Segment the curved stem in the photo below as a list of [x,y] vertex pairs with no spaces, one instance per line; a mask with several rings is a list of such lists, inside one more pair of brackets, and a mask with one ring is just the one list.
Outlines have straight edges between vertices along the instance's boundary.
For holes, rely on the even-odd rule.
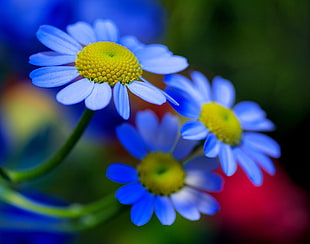
[[86,109],[83,114],[75,129],[74,129],[72,133],[60,149],[48,160],[36,167],[26,171],[18,171],[10,170],[2,168],[0,170],[0,175],[5,179],[15,183],[19,182],[33,179],[37,177],[45,174],[54,168],[61,164],[62,160],[66,157],[78,141],[87,127],[95,111],[93,111]]

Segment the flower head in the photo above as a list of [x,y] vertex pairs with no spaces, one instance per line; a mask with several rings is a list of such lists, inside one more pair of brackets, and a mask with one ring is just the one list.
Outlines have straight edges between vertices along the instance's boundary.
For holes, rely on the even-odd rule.
[[270,174],[275,174],[275,168],[269,156],[276,158],[280,156],[280,149],[278,144],[271,138],[256,131],[266,131],[273,130],[274,126],[272,122],[266,118],[266,114],[257,103],[249,101],[243,101],[233,106],[235,98],[235,91],[231,82],[218,76],[214,78],[211,87],[205,76],[199,72],[191,72],[192,81],[181,75],[174,75],[166,76],[165,79],[167,86],[166,92],[177,100],[180,105],[174,107],[180,114],[191,119],[182,126],[181,131],[183,138],[191,140],[201,140],[205,139],[204,148],[205,155],[209,157],[216,157],[218,156],[223,170],[226,175],[232,175],[236,172],[238,162],[255,185],[261,185],[263,179],[259,165]]
[[146,111],[137,113],[136,121],[137,129],[126,123],[117,128],[117,134],[119,139],[125,148],[134,156],[140,160],[140,163],[135,167],[119,163],[115,163],[109,166],[107,170],[107,177],[115,182],[127,184],[118,189],[116,195],[117,199],[123,204],[133,204],[131,211],[131,219],[133,223],[139,226],[148,222],[151,218],[154,211],[162,225],[171,225],[174,221],[176,217],[176,211],[185,218],[192,220],[198,220],[200,217],[200,213],[209,214],[213,214],[218,211],[219,207],[217,202],[213,197],[206,193],[208,191],[212,192],[221,190],[222,186],[222,180],[218,175],[211,173],[211,170],[217,167],[216,161],[212,159],[208,159],[202,155],[194,157],[188,160],[183,159],[189,155],[197,141],[184,140],[178,136],[179,123],[176,116],[170,114],[166,114],[160,123],[152,111]]
[[161,105],[168,99],[175,103],[173,99],[164,92],[160,90],[147,81],[142,76],[144,71],[160,74],[168,74],[178,72],[186,68],[188,64],[185,58],[173,55],[165,45],[157,44],[145,45],[141,43],[133,36],[128,36],[120,37],[117,27],[112,21],[99,19],[91,26],[84,22],[78,22],[67,27],[68,34],[55,27],[48,25],[44,25],[40,27],[37,33],[38,39],[46,46],[52,50],[51,52],[43,52],[35,54],[30,57],[30,63],[35,65],[44,66],[31,72],[30,76],[34,85],[41,87],[55,87],[70,84],[57,93],[56,99],[61,103],[68,105],[78,103],[84,100],[87,108],[93,110],[99,110],[105,108],[110,102],[113,94],[114,103],[117,111],[124,119],[128,119],[130,114],[129,98],[127,89],[144,100],[151,103]]

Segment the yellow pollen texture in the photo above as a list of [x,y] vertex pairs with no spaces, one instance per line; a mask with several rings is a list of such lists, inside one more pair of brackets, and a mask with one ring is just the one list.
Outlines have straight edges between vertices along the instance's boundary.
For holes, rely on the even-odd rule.
[[215,134],[218,140],[228,144],[232,146],[237,145],[240,143],[242,132],[241,124],[236,116],[233,111],[218,104],[213,102],[210,103],[202,104],[202,107],[200,117],[200,121],[214,134]]
[[185,172],[183,169],[181,164],[174,159],[173,159],[171,155],[158,152],[148,154],[144,159],[143,158],[138,168],[139,177],[140,181],[144,187],[154,194],[159,195],[169,195],[179,190],[183,185],[184,187]]
[[135,80],[138,80],[142,74],[142,70],[137,58],[132,52],[125,47],[120,45],[113,42],[98,42],[86,46],[77,54],[77,58],[75,62],[75,66],[81,76],[95,82],[99,83],[108,82],[112,87],[115,83],[120,82],[123,84],[127,84]]

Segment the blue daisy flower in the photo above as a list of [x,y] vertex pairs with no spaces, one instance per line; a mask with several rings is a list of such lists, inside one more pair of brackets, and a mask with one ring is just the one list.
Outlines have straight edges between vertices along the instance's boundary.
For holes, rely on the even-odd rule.
[[40,27],[37,33],[37,37],[44,45],[53,51],[47,52],[43,52],[35,54],[30,57],[30,63],[34,65],[45,66],[37,69],[31,72],[30,76],[34,85],[41,87],[55,87],[70,84],[58,92],[56,98],[58,102],[67,105],[75,104],[85,100],[85,106],[91,110],[99,110],[105,108],[110,102],[112,98],[112,92],[115,106],[117,111],[124,119],[128,119],[130,115],[129,97],[128,90],[149,103],[160,105],[168,100],[175,103],[173,99],[165,93],[147,81],[142,76],[144,70],[156,74],[169,74],[178,72],[184,69],[189,65],[184,57],[173,55],[166,46],[159,44],[144,45],[133,36],[128,36],[120,37],[118,29],[112,21],[98,19],[92,26],[84,22],[78,22],[67,27],[68,34],[57,28],[49,25],[44,25]]
[[205,139],[204,146],[204,152],[207,157],[218,157],[224,173],[229,176],[234,174],[237,168],[237,162],[238,162],[255,186],[261,185],[263,181],[263,177],[260,167],[270,174],[275,174],[275,169],[274,164],[268,156],[277,158],[280,157],[280,148],[277,142],[268,136],[257,132],[264,131],[269,131],[274,129],[274,125],[270,120],[266,118],[266,114],[257,103],[249,101],[240,102],[233,106],[235,99],[235,91],[231,82],[218,76],[213,79],[211,87],[206,77],[199,72],[195,71],[191,73],[192,81],[181,75],[169,75],[164,78],[167,85],[166,92],[178,101],[179,106],[171,105],[182,115],[191,119],[182,125],[181,132],[183,138],[190,140],[201,140]]
[[217,167],[216,160],[207,158],[203,155],[199,155],[189,159],[185,160],[197,143],[196,141],[185,140],[178,136],[179,124],[177,117],[167,113],[160,123],[153,112],[147,111],[137,113],[136,120],[137,129],[127,123],[117,127],[117,134],[120,141],[125,148],[135,157],[140,160],[138,166],[134,167],[120,163],[114,163],[107,168],[107,177],[116,182],[126,184],[117,190],[116,197],[121,204],[132,204],[131,213],[131,219],[133,223],[139,226],[146,224],[151,218],[154,211],[159,221],[164,225],[170,225],[175,221],[176,215],[176,211],[185,218],[191,220],[198,220],[200,217],[200,213],[212,215],[219,210],[219,206],[216,200],[206,192],[214,192],[222,190],[222,179],[210,171]]

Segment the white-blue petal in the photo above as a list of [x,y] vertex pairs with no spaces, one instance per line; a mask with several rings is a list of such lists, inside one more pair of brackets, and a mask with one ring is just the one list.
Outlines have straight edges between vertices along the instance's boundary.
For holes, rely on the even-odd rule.
[[234,147],[233,153],[236,159],[254,185],[256,186],[260,186],[261,185],[263,181],[263,177],[262,173],[260,169],[254,161],[245,153],[238,147],[236,147],[235,149]]
[[253,122],[249,122],[245,121],[241,122],[241,125],[243,130],[260,131],[270,131],[275,129],[275,125],[269,119],[263,118],[260,120],[258,120]]
[[49,66],[58,65],[67,64],[75,62],[76,58],[76,55],[59,54],[55,52],[41,52],[30,56],[29,63],[34,65],[41,66]]
[[254,148],[255,149],[270,156],[277,158],[280,157],[281,152],[280,151],[280,147],[278,143],[274,140],[268,136],[263,134],[251,132],[245,132],[243,135],[243,143],[248,147]]
[[230,145],[223,143],[220,144],[219,157],[220,163],[222,167],[224,173],[228,176],[230,176],[234,174],[237,168],[237,164],[235,159]]
[[220,207],[218,203],[215,199],[215,198],[208,194],[204,192],[200,192],[195,190],[196,192],[196,204],[199,211],[204,214],[212,215],[219,211]]
[[81,22],[81,21],[74,24],[68,25],[67,30],[68,33],[80,43],[84,45],[88,45],[88,44],[96,42],[96,38],[95,33],[93,29],[87,22]]
[[134,224],[138,226],[141,226],[147,223],[151,218],[153,213],[154,205],[154,195],[151,194],[147,192],[140,198],[141,199],[132,206],[130,214],[131,214],[131,219]]
[[58,92],[56,96],[57,101],[63,104],[68,105],[79,103],[89,96],[92,91],[94,86],[94,82],[90,81],[89,80],[85,78],[77,81],[67,86]]
[[213,100],[217,103],[222,105],[225,107],[230,108],[233,104],[235,100],[235,91],[234,87],[231,82],[219,76],[217,76],[213,78],[212,84]]
[[144,46],[145,45],[138,41],[138,39],[134,36],[125,36],[121,38],[120,37],[119,43],[120,41],[120,44],[124,46],[134,53],[140,48],[143,48]]
[[185,180],[186,184],[195,188],[198,189],[211,192],[217,192],[223,189],[223,181],[221,177],[215,174],[208,172],[201,171],[200,169],[193,169],[195,170],[190,170],[186,171],[186,176]]
[[181,137],[180,136],[172,154],[175,159],[180,161],[190,154],[199,141],[195,140],[185,140],[185,139]]
[[180,131],[181,133],[183,138],[189,140],[200,140],[206,138],[207,135],[209,131],[200,121],[191,120],[184,123]]
[[93,110],[99,110],[104,108],[108,105],[111,100],[112,94],[112,90],[109,84],[105,82],[103,83],[95,83],[93,90],[89,96],[85,99],[85,104],[88,109]]
[[237,116],[241,123],[246,122],[251,122],[259,120],[266,117],[266,114],[257,103],[250,101],[242,101],[235,105],[233,109],[234,112]]
[[139,177],[137,171],[134,167],[124,164],[118,163],[114,163],[110,165],[109,165],[106,172],[106,177],[115,182],[120,183],[129,183],[133,182],[138,181]]
[[135,157],[139,159],[141,159],[145,157],[147,153],[146,145],[145,144],[141,136],[136,130],[133,126],[127,123],[123,123],[123,124],[117,127],[116,130],[117,136],[119,140],[129,153],[130,153]]
[[179,214],[183,216],[185,218],[191,220],[197,220],[200,218],[200,214],[198,209],[196,205],[195,196],[192,189],[188,187],[183,187],[181,190],[173,194],[171,194],[171,199],[175,208]]
[[204,144],[204,152],[206,156],[211,158],[216,157],[219,153],[220,148],[220,144],[218,140],[214,134],[213,133],[209,133],[207,136],[207,137]]
[[162,58],[169,57],[173,54],[172,53],[165,45],[159,44],[151,44],[149,45],[144,45],[142,48],[140,45],[140,48],[134,52],[135,56],[137,57],[139,61],[143,62],[143,60],[147,60],[157,58]]
[[146,192],[146,189],[142,186],[140,182],[135,182],[137,183],[131,183],[123,186],[118,189],[116,193],[116,197],[122,205],[123,204],[132,204],[139,200]]
[[154,205],[154,209],[155,213],[162,225],[170,225],[174,222],[176,217],[176,213],[172,204],[171,200],[166,196],[156,196],[155,199]]
[[191,74],[191,77],[196,87],[200,94],[203,94],[202,98],[204,103],[210,102],[212,99],[211,88],[210,84],[208,80],[202,73],[197,71],[193,71]]
[[100,19],[94,22],[94,28],[96,36],[97,41],[104,41],[117,42],[119,38],[119,32],[116,26],[113,21],[107,20],[102,20]]
[[134,81],[127,85],[127,86],[130,91],[134,94],[146,101],[154,104],[160,105],[166,102],[166,97],[155,87],[154,86],[144,82],[138,81]]
[[50,49],[59,53],[73,55],[77,54],[82,48],[82,47],[79,43],[66,33],[59,29],[53,26],[47,25],[42,25],[37,32],[37,37],[40,41],[43,44]]
[[129,98],[126,86],[121,84],[122,83],[118,82],[114,85],[113,92],[114,103],[117,111],[120,115],[122,117],[126,120],[128,119],[130,115],[130,111]]
[[32,79],[32,83],[37,86],[40,87],[46,87],[44,88],[52,87],[56,87],[61,86],[71,81],[76,78],[79,74],[76,68],[71,66],[53,66],[51,67],[43,67],[33,70],[30,74],[30,78]]
[[210,158],[206,157],[203,155],[199,155],[190,159],[184,164],[184,168],[186,171],[189,170],[199,170],[207,172],[215,169],[219,166],[218,161],[214,158]]

